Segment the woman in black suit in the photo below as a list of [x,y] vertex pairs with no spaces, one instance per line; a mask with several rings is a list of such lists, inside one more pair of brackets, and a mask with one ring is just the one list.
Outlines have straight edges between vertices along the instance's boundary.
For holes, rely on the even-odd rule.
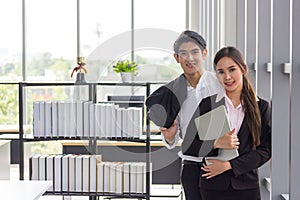
[[[270,114],[270,107],[268,102],[256,96],[255,92],[248,78],[248,68],[241,53],[237,48],[231,47],[225,47],[218,51],[214,59],[214,66],[218,79],[225,89],[224,94],[219,94],[203,99],[193,117],[194,118],[207,112],[221,105],[225,105],[230,123],[232,131],[213,141],[203,141],[195,134],[190,143],[186,149],[187,153],[195,153],[206,156],[213,153],[219,148],[237,148],[239,153],[238,157],[228,161],[212,160],[207,161],[212,164],[201,166],[202,172],[199,185],[201,189],[202,198],[205,200],[214,200],[218,199],[227,200],[259,200],[260,196],[258,168],[270,159],[271,155],[271,137]],[[192,119],[187,130],[196,133],[195,123]]]

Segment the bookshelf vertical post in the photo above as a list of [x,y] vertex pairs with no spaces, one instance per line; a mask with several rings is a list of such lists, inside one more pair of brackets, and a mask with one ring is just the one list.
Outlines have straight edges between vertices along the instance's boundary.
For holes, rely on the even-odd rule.
[[[150,200],[150,184],[151,186],[150,179],[151,181],[150,174],[151,176],[150,169],[151,156],[150,152],[151,150],[150,141],[150,121],[146,116],[146,199],[149,200]],[[150,83],[146,83],[146,96],[148,97],[150,94]],[[148,113],[148,109],[147,107],[147,111]]]
[[20,180],[24,180],[24,154],[23,147],[24,149],[23,138],[24,131],[23,128],[23,93],[23,83],[20,82],[19,85],[19,178]]

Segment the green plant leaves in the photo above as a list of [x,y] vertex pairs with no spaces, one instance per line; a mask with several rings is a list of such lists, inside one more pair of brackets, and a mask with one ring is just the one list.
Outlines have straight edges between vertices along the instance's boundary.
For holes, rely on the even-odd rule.
[[121,60],[119,61],[114,65],[113,66],[113,71],[115,71],[117,73],[126,72],[130,72],[135,74],[136,73],[138,68],[137,69],[137,64],[133,61],[126,60],[124,61]]

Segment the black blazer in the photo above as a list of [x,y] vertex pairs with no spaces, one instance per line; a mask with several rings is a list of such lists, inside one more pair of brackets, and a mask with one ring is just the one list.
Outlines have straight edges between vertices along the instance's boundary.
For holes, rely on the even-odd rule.
[[187,81],[183,73],[174,80],[162,86],[152,93],[147,99],[145,103],[148,109],[147,118],[153,121],[157,126],[169,128],[173,123],[177,116],[180,110],[182,104],[186,98],[187,94]]
[[[271,125],[270,106],[268,102],[259,98],[258,102],[261,115],[262,128],[261,131],[261,141],[260,145],[253,149],[253,145],[252,137],[247,124],[245,120],[243,121],[238,134],[240,145],[238,150],[240,155],[237,158],[230,160],[230,162],[232,169],[210,179],[202,178],[201,176],[199,186],[205,189],[220,190],[227,190],[230,184],[231,184],[233,188],[238,190],[258,188],[259,186],[258,168],[270,159],[271,155]],[[217,102],[216,101],[216,95],[203,99],[188,125],[186,137],[182,145],[183,154],[190,155],[205,156],[217,154],[217,149],[213,150],[214,141],[201,141],[198,135],[194,121],[195,118],[221,105],[225,105],[225,100],[224,98]],[[202,173],[206,173],[203,170]]]

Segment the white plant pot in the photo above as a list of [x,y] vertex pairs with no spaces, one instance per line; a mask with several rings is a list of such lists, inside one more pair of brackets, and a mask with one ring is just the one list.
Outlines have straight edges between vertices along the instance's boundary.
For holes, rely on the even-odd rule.
[[133,73],[129,72],[121,72],[121,76],[122,82],[128,82],[126,83],[132,82],[133,78]]

